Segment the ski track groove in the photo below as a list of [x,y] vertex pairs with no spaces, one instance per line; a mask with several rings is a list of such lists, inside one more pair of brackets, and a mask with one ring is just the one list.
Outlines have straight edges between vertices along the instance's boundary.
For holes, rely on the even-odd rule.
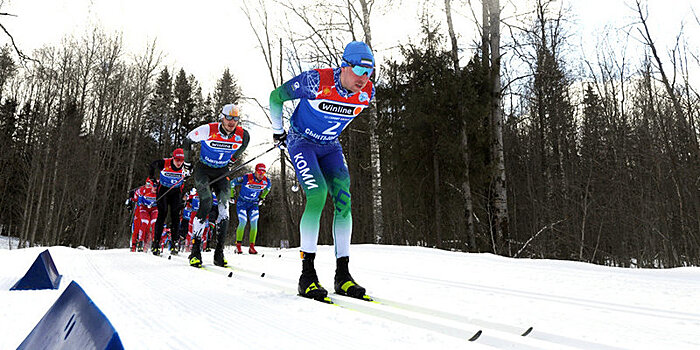
[[[334,302],[345,309],[380,318],[390,321],[438,333],[466,341],[478,331],[483,329],[484,333],[474,342],[480,344],[498,348],[514,348],[527,350],[544,349],[597,349],[620,350],[620,348],[554,335],[550,337],[533,337],[536,331],[526,337],[519,336],[527,329],[513,326],[485,321],[469,319],[461,316],[426,308],[405,308],[412,316],[405,315],[391,308],[401,310],[401,306],[393,306],[384,299],[384,304],[375,304],[330,293]],[[234,270],[217,267],[209,267],[213,272],[225,275],[232,272],[240,278],[272,289],[283,290],[287,293],[295,295],[296,291],[289,288],[289,284],[296,285],[296,281],[265,272],[265,280],[261,279],[260,273],[231,264],[228,265]],[[426,316],[430,318],[439,318],[450,323],[459,322],[462,329],[453,326],[428,320]],[[261,258],[265,261],[264,266],[269,267],[268,259]],[[470,325],[474,328],[468,330],[462,327]],[[416,313],[425,317],[414,317]],[[566,343],[576,343],[576,347]],[[241,273],[251,275],[245,277]],[[472,321],[482,321],[480,324]],[[547,333],[539,332],[543,335]]]
[[[485,332],[476,342],[481,343],[486,342],[481,338],[490,339],[488,341],[491,345],[499,347],[505,345],[500,343],[487,332],[490,330],[496,330],[504,333],[508,335],[520,335],[526,331],[528,327],[521,327],[495,322],[472,318],[439,310],[419,306],[411,304],[398,302],[387,299],[373,297],[376,301],[386,306],[432,317],[438,317],[447,320],[479,326],[484,328]],[[540,330],[536,328],[527,336],[527,339],[537,339],[549,343],[556,343],[562,346],[568,346],[566,344],[575,344],[575,348],[588,349],[594,348],[596,349],[621,350],[622,348],[587,341],[545,332]],[[275,260],[275,258],[268,259],[260,258],[265,261],[262,265],[265,267],[265,277],[285,284],[290,283],[296,284],[295,280],[285,278],[270,272],[270,260]],[[244,267],[234,266],[232,267],[238,271],[255,276],[259,276],[262,274]],[[399,275],[403,278],[410,277],[410,275],[401,274],[391,274],[376,270],[357,268],[363,270],[367,270],[372,273],[383,274],[386,276],[393,277]],[[293,259],[282,256],[282,260],[288,260]],[[361,303],[367,303],[363,301],[358,301]],[[443,282],[449,282],[447,281],[436,280]],[[423,279],[413,279],[420,281]]]
[[[292,327],[287,323],[277,318],[278,310],[274,309],[267,303],[258,302],[255,307],[246,307],[244,311],[251,311],[243,313],[259,322],[268,326],[272,325],[279,332],[298,339],[316,339],[320,338],[324,339],[329,343],[337,342],[341,348],[352,349],[353,347],[349,345],[357,342],[357,339],[337,333],[325,332],[320,332],[314,327],[310,327],[296,326]],[[253,280],[236,274],[233,270],[212,265],[205,264],[202,270],[208,272],[214,272],[222,274],[225,277],[230,272],[234,272],[233,277],[229,278],[229,284],[233,284],[232,281],[243,282],[250,282]],[[171,260],[180,261],[187,263],[187,259],[183,256],[173,256]],[[261,314],[259,310],[260,305],[270,312]],[[252,327],[249,323],[241,322],[251,329],[255,329],[257,327]],[[281,292],[277,289],[271,289],[275,292]],[[193,269],[188,265],[182,265],[188,268]],[[251,344],[252,348],[257,344]]]
[[[356,269],[365,271],[386,277],[399,277],[414,281],[460,288],[468,290],[472,290],[489,293],[498,293],[523,298],[562,303],[569,305],[576,305],[584,307],[589,307],[619,312],[655,317],[661,317],[675,320],[695,322],[700,322],[700,314],[677,311],[671,311],[649,308],[641,306],[634,306],[582,299],[570,297],[539,293],[527,292],[499,287],[491,287],[462,282],[457,282],[431,278],[417,277],[413,275],[402,273],[391,273],[375,269],[360,267],[356,267]],[[284,255],[280,258],[287,260],[293,259]]]
[[[144,312],[154,314],[158,312],[158,308],[154,308],[148,297],[144,301],[142,306],[140,303],[134,304],[134,300],[139,300],[139,296],[134,290],[127,292],[109,279],[105,277],[103,271],[115,271],[108,263],[103,268],[98,268],[88,252],[85,256],[90,267],[100,277],[100,283],[112,292],[111,296],[119,299],[127,310],[120,310],[120,312],[133,313],[135,314]],[[140,277],[139,279],[141,286],[135,290],[143,292],[147,296],[153,296],[152,291],[158,291],[159,284],[154,279]],[[131,325],[132,328],[150,329],[153,328],[167,328],[168,324],[157,318],[155,323],[145,322],[148,318],[143,318],[135,317],[133,322],[137,322],[140,327],[136,325]],[[183,346],[186,348],[191,348],[195,345],[187,342],[173,345],[171,339],[166,339],[164,345],[173,346]],[[127,335],[126,339],[130,342],[138,343],[132,339],[134,338]],[[180,306],[168,301],[169,305],[165,307],[175,307]],[[139,256],[138,259],[148,259],[148,257]],[[131,275],[129,278],[133,279],[138,276]],[[159,275],[157,275],[159,280],[165,280]],[[162,303],[164,299],[158,299]],[[94,283],[94,280],[89,283]],[[135,312],[130,310],[137,310]]]

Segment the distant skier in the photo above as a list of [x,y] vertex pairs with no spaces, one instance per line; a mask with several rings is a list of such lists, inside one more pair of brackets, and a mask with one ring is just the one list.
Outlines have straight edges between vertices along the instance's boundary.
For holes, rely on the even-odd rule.
[[[180,219],[179,233],[181,240],[184,238],[184,243],[186,247],[190,238],[189,232],[190,220],[192,215],[193,207],[193,202],[196,197],[198,206],[198,198],[196,195],[196,189],[192,188],[190,192],[185,194],[183,197],[183,202],[184,204]],[[179,246],[178,250],[185,248]]]
[[132,234],[131,251],[141,251],[152,239],[155,224],[158,213],[158,209],[155,202],[157,197],[156,189],[150,177],[144,185],[138,188],[134,193],[131,199],[132,202],[136,203],[134,226],[134,230]]
[[[179,240],[179,234],[178,230],[179,226],[179,211],[181,207],[182,187],[183,189],[185,175],[183,166],[184,164],[184,154],[183,149],[179,148],[173,151],[171,158],[158,159],[152,162],[149,167],[149,176],[154,182],[158,184],[158,209],[159,213],[155,226],[154,240],[151,249],[154,255],[160,255],[160,241],[163,228],[169,209],[171,221],[172,240]],[[174,244],[171,250],[171,254],[178,254],[177,248]]]
[[250,221],[249,243],[250,241],[249,254],[257,254],[255,248],[255,244],[257,233],[257,224],[259,217],[259,206],[270,191],[271,185],[269,179],[265,176],[266,168],[262,162],[255,166],[255,172],[244,175],[231,181],[231,188],[232,198],[237,185],[241,187],[236,202],[239,223],[236,232],[236,254],[242,254],[241,245],[246,225],[249,217]]
[[[206,218],[212,206],[212,191],[218,194],[218,216],[217,223],[218,231],[217,243],[214,255],[214,264],[220,266],[226,266],[227,262],[223,253],[223,247],[228,226],[229,211],[228,207],[230,192],[229,181],[226,177],[229,164],[234,162],[243,153],[247,146],[250,138],[248,132],[238,125],[241,117],[239,107],[234,104],[226,104],[220,113],[220,122],[205,124],[198,127],[190,132],[185,139],[183,147],[185,151],[185,167],[191,168],[191,144],[200,144],[200,152],[199,161],[194,167],[193,175],[196,188],[200,198],[200,206],[196,216],[193,220],[194,243],[189,257],[191,266],[201,267],[201,240],[206,222]],[[210,186],[209,182],[217,179]]]
[[160,242],[160,248],[163,250],[170,246],[172,249],[173,242],[171,238],[171,229],[166,226],[168,225],[164,225],[164,227],[162,231]]
[[[314,265],[321,213],[329,190],[335,206],[333,226],[337,264],[334,282],[335,292],[358,298],[367,298],[365,289],[357,284],[350,275],[348,267],[352,227],[350,183],[349,173],[338,138],[340,134],[361,111],[369,106],[375,91],[373,85],[369,80],[373,72],[375,62],[371,50],[364,42],[352,41],[345,47],[340,68],[317,69],[304,72],[288,81],[270,94],[270,108],[275,142],[286,142],[299,181],[306,195],[306,206],[300,221],[302,268],[298,289],[300,296],[321,300],[327,298],[327,291],[319,284]],[[289,136],[285,131],[282,118],[282,102],[295,99],[300,100],[290,119]]]

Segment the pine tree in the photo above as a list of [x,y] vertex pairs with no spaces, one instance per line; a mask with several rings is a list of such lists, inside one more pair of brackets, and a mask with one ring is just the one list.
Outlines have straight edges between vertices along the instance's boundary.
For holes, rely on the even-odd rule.
[[153,96],[151,99],[148,114],[148,124],[149,134],[155,139],[157,146],[157,153],[162,154],[168,152],[172,145],[171,134],[173,122],[173,108],[174,98],[172,88],[172,79],[167,67],[165,67],[158,76]]
[[217,81],[217,85],[213,95],[214,104],[213,109],[218,112],[224,104],[237,103],[242,94],[241,89],[236,79],[230,73],[229,69],[227,67],[223,73],[221,78]]
[[9,46],[5,45],[0,51],[0,102],[2,101],[3,91],[5,84],[14,74],[16,70],[16,67],[11,55]]
[[178,148],[188,131],[192,129],[192,124],[195,100],[193,96],[193,89],[191,83],[187,78],[184,69],[181,68],[176,77],[173,90],[174,100],[174,111],[175,129],[172,137],[174,143]]

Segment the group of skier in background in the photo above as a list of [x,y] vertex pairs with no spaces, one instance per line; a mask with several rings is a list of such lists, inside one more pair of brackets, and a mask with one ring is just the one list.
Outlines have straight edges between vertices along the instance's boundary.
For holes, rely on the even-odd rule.
[[[341,67],[309,70],[289,80],[271,92],[269,101],[274,143],[276,147],[287,149],[299,183],[304,190],[306,203],[300,222],[302,270],[297,288],[300,296],[328,302],[328,292],[319,282],[314,265],[322,210],[330,192],[335,209],[332,229],[335,247],[336,266],[334,288],[336,293],[360,299],[371,300],[365,289],[355,282],[348,269],[352,228],[350,176],[338,136],[370,102],[374,97],[375,90],[370,80],[376,64],[370,46],[355,40],[345,47]],[[234,165],[249,144],[250,134],[239,125],[241,110],[236,104],[223,105],[217,122],[201,125],[188,133],[181,148],[175,149],[171,158],[159,159],[150,164],[148,180],[131,195],[128,202],[137,204],[134,216],[131,251],[144,250],[150,240],[152,254],[160,255],[165,246],[161,244],[166,217],[170,214],[170,253],[175,254],[184,247],[190,250],[189,262],[192,267],[202,267],[201,250],[215,245],[213,264],[228,267],[223,251],[229,219],[229,203],[235,203],[238,220],[235,253],[242,253],[241,245],[246,224],[250,221],[249,254],[256,254],[255,245],[259,207],[271,188],[264,163],[256,164],[254,172],[232,179],[233,172],[242,167]],[[292,100],[300,100],[289,120],[289,128],[285,130],[282,115],[282,103]],[[191,176],[194,180],[194,188],[183,196],[184,182]],[[193,145],[199,145],[199,156],[193,166]],[[240,188],[237,199],[233,201],[236,186]]]

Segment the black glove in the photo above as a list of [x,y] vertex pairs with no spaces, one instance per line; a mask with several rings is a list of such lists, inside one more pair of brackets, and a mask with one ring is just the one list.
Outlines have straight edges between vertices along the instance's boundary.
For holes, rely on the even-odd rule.
[[129,199],[127,199],[125,203],[125,207],[126,206],[128,210],[132,210],[133,208],[133,201],[132,201]]
[[258,205],[262,205],[263,204],[264,198],[258,198]]
[[286,146],[287,133],[288,132],[284,131],[283,132],[279,134],[277,133],[273,134],[273,138],[276,145],[277,145],[281,148],[286,148],[287,144]]

